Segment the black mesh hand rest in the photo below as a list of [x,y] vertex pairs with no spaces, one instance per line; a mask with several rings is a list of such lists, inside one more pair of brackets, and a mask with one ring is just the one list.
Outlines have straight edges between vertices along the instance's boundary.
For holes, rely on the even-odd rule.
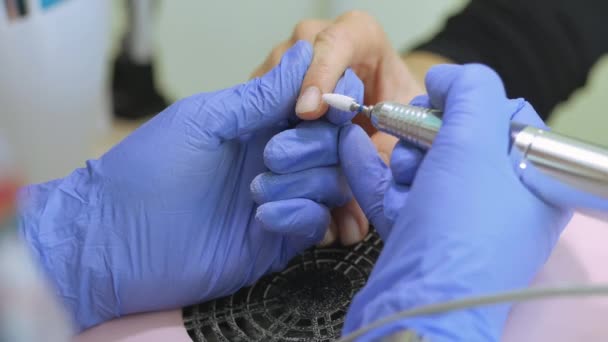
[[353,296],[364,285],[381,250],[382,243],[377,234],[373,231],[360,243],[350,248],[338,247],[324,249],[314,248],[293,259],[285,270],[264,277],[251,287],[245,288],[230,296],[204,303],[183,308],[184,325],[194,342],[238,341],[335,341],[340,335],[346,312]]

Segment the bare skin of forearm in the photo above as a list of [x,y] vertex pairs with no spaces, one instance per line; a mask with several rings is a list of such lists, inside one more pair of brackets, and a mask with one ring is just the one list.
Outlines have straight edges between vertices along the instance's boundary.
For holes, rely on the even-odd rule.
[[426,74],[431,67],[438,64],[451,64],[454,62],[449,59],[439,55],[428,52],[420,52],[416,51],[418,52],[413,52],[402,55],[402,59],[405,63],[415,79],[422,87],[424,84],[424,79]]

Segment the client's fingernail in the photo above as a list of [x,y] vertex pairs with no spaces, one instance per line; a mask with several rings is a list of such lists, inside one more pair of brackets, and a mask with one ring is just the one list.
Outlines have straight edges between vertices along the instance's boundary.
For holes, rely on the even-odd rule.
[[327,228],[325,235],[323,239],[318,245],[318,246],[323,247],[327,246],[331,244],[335,241],[337,228],[333,220],[333,218],[330,222],[329,226]]
[[362,237],[358,223],[354,216],[348,211],[345,211],[340,223],[340,234],[341,240],[344,245],[352,245],[361,241]]
[[295,111],[297,114],[313,112],[320,106],[321,93],[320,89],[314,86],[311,86],[306,89],[298,100],[296,104]]

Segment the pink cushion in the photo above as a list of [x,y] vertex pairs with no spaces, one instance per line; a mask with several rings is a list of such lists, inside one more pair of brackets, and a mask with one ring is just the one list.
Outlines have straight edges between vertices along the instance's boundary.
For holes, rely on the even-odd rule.
[[[552,341],[556,342],[587,341],[595,341],[608,336],[608,325],[605,320],[608,315],[608,299],[592,297],[588,298],[546,300],[516,305],[507,323],[503,340],[508,342],[523,341]],[[554,252],[544,268],[535,281],[534,285],[545,285],[603,283],[608,283],[608,222],[580,214],[576,214],[564,233]],[[89,330],[75,338],[75,342],[106,342],[110,341],[131,342],[153,342],[157,341],[192,342],[182,323],[181,310],[136,315],[112,321]]]

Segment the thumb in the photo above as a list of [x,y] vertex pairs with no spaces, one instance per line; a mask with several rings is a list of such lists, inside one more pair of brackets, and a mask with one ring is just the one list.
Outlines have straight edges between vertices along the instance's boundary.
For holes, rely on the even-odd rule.
[[365,214],[375,227],[383,238],[387,238],[390,228],[390,221],[385,217],[383,203],[385,191],[389,187],[391,178],[389,169],[381,159],[376,149],[363,129],[357,125],[350,124],[341,129],[339,141],[339,152],[340,162],[345,176],[348,182],[352,192]]
[[[431,68],[427,74],[425,81],[431,104],[436,108],[443,110],[443,120],[442,127],[433,144],[450,143],[465,147],[479,146],[490,153],[495,153],[494,147],[507,152],[509,142],[508,131],[511,117],[514,111],[506,97],[504,87],[500,78],[493,70],[486,66],[478,64],[471,64],[467,65],[441,65]],[[476,144],[481,140],[485,144]],[[493,147],[487,149],[489,143]]]
[[295,103],[305,74],[312,59],[312,47],[309,42],[299,41],[284,54],[280,63],[269,72],[261,77],[253,79],[246,83],[230,88],[209,94],[205,94],[194,117],[194,125],[206,145],[219,145],[224,141],[233,139],[260,129],[272,127],[294,115]]

